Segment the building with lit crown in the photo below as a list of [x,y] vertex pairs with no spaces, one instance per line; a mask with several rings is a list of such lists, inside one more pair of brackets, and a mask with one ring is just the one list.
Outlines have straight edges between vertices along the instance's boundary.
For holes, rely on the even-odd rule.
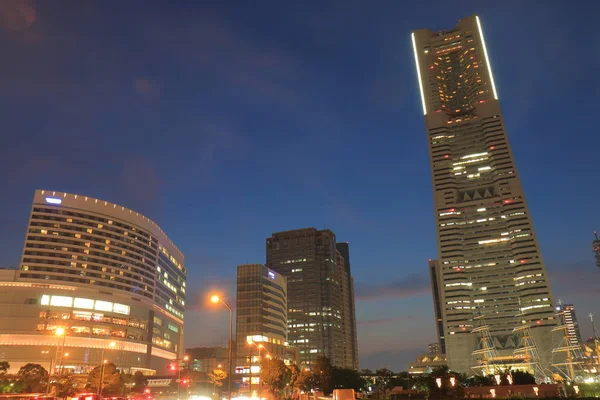
[[450,369],[462,372],[481,371],[485,365],[501,360],[510,366],[513,354],[520,344],[513,331],[516,327],[529,326],[541,359],[535,361],[547,366],[550,362],[552,343],[551,330],[556,324],[553,298],[522,187],[508,140],[479,16],[470,16],[459,21],[454,28],[438,32],[422,29],[414,31],[411,36],[429,148],[432,175],[438,250],[440,299],[445,349]]
[[105,359],[128,371],[139,370],[149,374],[166,370],[168,362],[177,358],[182,349],[184,324],[186,273],[183,255],[162,230],[150,219],[130,209],[105,201],[84,196],[38,189],[35,194],[25,240],[20,269],[0,271],[0,344],[3,360],[9,361],[12,370],[30,362],[39,363],[55,371],[59,367],[77,372],[85,372],[99,364],[103,353]]

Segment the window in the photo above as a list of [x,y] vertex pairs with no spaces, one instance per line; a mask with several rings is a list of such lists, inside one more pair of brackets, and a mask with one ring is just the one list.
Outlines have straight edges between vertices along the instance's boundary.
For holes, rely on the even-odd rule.
[[116,303],[114,303],[113,306],[113,312],[121,314],[129,315],[130,313],[130,306],[122,304]]
[[172,331],[178,333],[179,331],[179,329],[177,325],[174,325],[169,323],[168,325],[167,323],[167,328]]
[[50,301],[50,296],[48,295],[42,295],[40,304],[43,305],[49,305]]
[[113,305],[113,303],[99,300],[96,300],[95,305],[95,310],[104,311],[112,311]]
[[153,320],[154,324],[159,325],[157,326],[162,326],[162,320],[159,318],[158,317],[154,317]]
[[62,296],[52,296],[50,300],[50,306],[68,307],[72,307],[73,299],[72,297]]
[[94,307],[94,300],[90,299],[82,298],[75,298],[74,303],[74,308],[91,309],[95,308]]

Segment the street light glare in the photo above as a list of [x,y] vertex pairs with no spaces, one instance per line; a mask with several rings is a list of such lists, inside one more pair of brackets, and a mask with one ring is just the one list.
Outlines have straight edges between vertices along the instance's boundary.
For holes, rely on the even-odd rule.
[[217,295],[212,295],[210,299],[211,302],[214,303],[218,303],[220,301],[220,297]]
[[61,327],[60,327],[56,329],[55,333],[57,336],[61,336],[65,334],[65,329]]
[[112,348],[116,346],[116,342],[112,341],[114,342],[110,342],[109,344],[109,348],[110,347]]

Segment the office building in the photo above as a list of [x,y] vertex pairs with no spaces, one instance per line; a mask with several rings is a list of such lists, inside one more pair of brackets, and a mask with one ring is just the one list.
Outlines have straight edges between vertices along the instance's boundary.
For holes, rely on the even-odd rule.
[[582,342],[581,337],[580,331],[574,306],[571,304],[561,304],[560,300],[559,303],[556,307],[556,311],[562,316],[564,325],[566,325],[567,329],[569,343],[574,346],[580,346]]
[[438,352],[444,355],[446,350],[445,346],[444,327],[442,309],[440,288],[443,284],[440,280],[441,275],[439,267],[440,267],[438,260],[429,260],[429,268],[432,291],[432,295],[434,306],[434,311],[436,328],[438,339]]
[[[454,28],[438,32],[424,29],[414,31],[411,36],[430,155],[439,258],[441,309],[448,367],[459,372],[471,372],[471,368],[492,362],[489,355],[493,353],[501,357],[510,357],[518,344],[512,338],[513,328],[522,325],[529,325],[539,353],[544,358],[541,363],[547,366],[552,345],[551,330],[556,324],[553,314],[554,302],[519,176],[509,144],[479,16],[472,16],[461,20]],[[482,327],[486,327],[486,338],[482,337]],[[484,344],[494,349],[481,349]],[[476,327],[479,333],[472,332]]]
[[347,291],[349,299],[348,309],[349,317],[346,324],[349,324],[352,350],[352,368],[357,370],[359,369],[358,346],[358,339],[356,321],[354,285],[354,280],[351,273],[349,242],[342,242],[340,243],[336,243],[336,248],[344,259],[344,266],[348,279],[348,284]]
[[127,371],[141,370],[148,373],[165,371],[169,361],[178,358],[183,338],[186,274],[183,255],[155,223],[137,212],[109,202],[84,196],[38,189],[35,194],[25,241],[20,270],[0,270],[0,345],[4,358],[15,371],[28,362],[39,363],[55,370],[57,366],[77,372],[85,372],[99,364],[101,356]]
[[[224,347],[198,347],[196,348],[191,348],[186,350],[185,353],[188,356],[191,370],[198,372],[211,373],[216,369],[220,369],[224,371],[229,371],[228,364],[228,348]],[[235,356],[231,358],[235,359]]]
[[274,233],[266,241],[267,267],[287,277],[288,289],[288,332],[290,344],[299,348],[301,367],[313,367],[318,356],[327,356],[334,366],[353,368],[356,353],[352,335],[352,322],[351,299],[354,293],[349,293],[350,284],[344,258],[337,249],[335,234],[329,230],[317,230],[313,228]]
[[242,382],[246,383],[251,380],[251,384],[259,384],[260,361],[266,356],[282,359],[289,364],[297,362],[297,360],[289,358],[288,343],[287,311],[288,307],[286,278],[261,264],[238,265],[237,272],[236,326],[237,348],[237,356],[236,373],[243,375]]

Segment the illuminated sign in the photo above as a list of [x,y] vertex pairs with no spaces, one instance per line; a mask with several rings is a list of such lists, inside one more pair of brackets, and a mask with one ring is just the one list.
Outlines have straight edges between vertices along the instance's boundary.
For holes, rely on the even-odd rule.
[[127,315],[130,315],[130,306],[125,304],[116,303],[85,298],[75,298],[67,296],[47,295],[45,294],[41,296],[40,305],[47,305],[59,307],[64,307],[84,309],[94,309],[100,311],[104,311]]
[[62,200],[58,198],[46,197],[45,200],[47,203],[52,204],[58,205],[62,203]]
[[268,277],[273,280],[275,279],[275,273],[271,271],[268,271]]

